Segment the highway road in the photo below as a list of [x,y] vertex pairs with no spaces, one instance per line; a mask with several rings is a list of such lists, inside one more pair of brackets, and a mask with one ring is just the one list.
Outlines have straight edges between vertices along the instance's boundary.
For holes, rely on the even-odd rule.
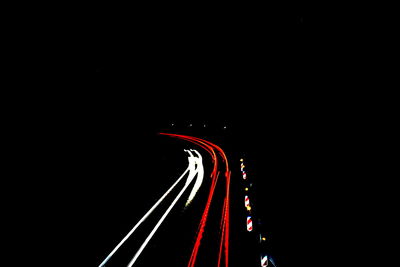
[[[145,255],[143,261],[140,257],[142,253],[150,242],[158,242],[157,239],[152,241],[153,236],[157,236],[157,230],[163,226],[165,230],[173,222],[178,218],[169,218],[168,216],[173,209],[180,209],[183,213],[187,213],[191,209],[196,209],[201,216],[197,215],[198,220],[193,220],[192,216],[182,223],[193,225],[198,225],[196,230],[191,233],[175,233],[179,235],[192,235],[192,242],[183,245],[189,248],[192,247],[191,252],[180,259],[181,266],[201,266],[204,262],[204,252],[208,257],[207,261],[210,261],[209,256],[214,254],[216,266],[228,266],[229,262],[229,217],[230,203],[229,193],[230,173],[228,161],[224,152],[221,148],[214,144],[205,140],[189,136],[161,133],[164,135],[180,139],[186,141],[189,145],[201,150],[209,156],[208,160],[211,161],[207,165],[212,166],[211,170],[205,171],[203,165],[203,158],[198,150],[192,149],[184,149],[183,151],[189,154],[187,167],[182,174],[155,203],[112,250],[98,266],[113,266],[113,257],[119,257],[118,252],[123,249],[134,252],[132,257],[129,262],[126,258],[126,266],[149,266],[149,261],[155,261],[154,257],[149,257],[149,254]],[[135,238],[135,231],[140,231],[140,225],[146,223],[152,224],[152,220],[146,221],[159,206],[162,202],[172,198],[174,198],[171,203],[166,204],[164,209],[160,208],[157,214],[161,214],[161,217],[154,220],[158,220],[152,230],[147,235],[145,239]],[[211,181],[206,185],[209,187],[202,191],[203,198],[196,203],[197,207],[193,207],[192,203],[196,200],[196,195],[199,191],[203,183],[205,173],[207,172]],[[132,251],[130,247],[124,248],[124,243],[131,237],[139,248],[135,251]],[[209,251],[206,245],[212,241],[213,246],[218,249],[214,251]],[[187,177],[184,185],[181,183],[180,191],[174,190],[185,177]],[[215,229],[216,223],[207,223],[210,221],[219,221],[219,229]],[[153,255],[158,255],[160,252],[149,249]],[[220,212],[219,216],[215,218],[216,210]],[[186,199],[181,199],[182,195],[187,195]],[[192,187],[191,192],[187,192],[190,186]],[[216,196],[216,191],[223,196]],[[226,180],[221,181],[220,175]],[[170,222],[163,225],[163,221]],[[211,215],[210,210],[214,210]],[[107,231],[112,232],[112,228]],[[120,257],[119,262],[123,262]],[[115,232],[116,236],[120,233]],[[147,228],[152,227],[148,225]],[[169,250],[165,248],[162,250]]]
[[167,210],[156,226],[145,241],[140,248],[136,253],[134,257],[129,264],[130,266],[133,265],[149,241],[170,211],[174,206],[196,175],[197,175],[196,182],[188,199],[186,206],[192,201],[201,184],[203,178],[204,170],[202,165],[201,156],[198,152],[194,150],[198,157],[194,157],[192,151],[186,150],[184,151],[190,154],[188,158],[188,167],[172,186],[168,190],[139,221],[125,237],[118,244],[104,260],[98,267],[104,266],[117,251],[124,243],[134,232],[151,214],[185,176],[189,170],[189,173],[184,187],[178,195],[177,197]]
[[[99,117],[96,121],[83,118],[75,121],[69,128],[60,123],[59,128],[52,128],[53,135],[47,135],[46,156],[39,166],[46,166],[45,178],[35,180],[35,185],[52,186],[52,190],[46,191],[49,195],[35,195],[38,200],[43,196],[43,203],[49,206],[50,200],[55,199],[57,205],[45,212],[52,218],[40,226],[52,229],[55,237],[66,245],[60,251],[70,256],[62,258],[65,263],[78,263],[83,266],[117,266],[127,266],[137,255],[133,266],[152,266],[156,263],[171,266],[219,266],[239,267],[260,265],[257,229],[265,229],[271,254],[275,257],[278,267],[290,266],[298,260],[301,246],[310,242],[311,228],[318,229],[318,220],[308,220],[313,217],[315,204],[310,184],[318,184],[323,170],[323,158],[318,158],[317,147],[310,141],[313,137],[300,123],[291,129],[287,125],[294,125],[293,121],[286,120],[283,124],[274,123],[274,131],[257,131],[244,126],[241,132],[231,130],[229,123],[226,130],[223,124],[201,124],[194,122],[192,127],[185,125],[179,128],[154,122],[133,126],[124,124],[124,120],[104,119]],[[245,195],[250,197],[251,211],[259,216],[252,217],[254,232],[248,233],[246,226],[247,210],[245,206]],[[254,179],[253,191],[245,194],[240,160],[243,156],[248,180]],[[197,168],[188,161],[198,161]],[[260,228],[258,219],[262,219],[263,224]],[[189,173],[194,177],[188,180]],[[187,181],[189,185],[183,191]]]
[[[27,189],[23,193],[30,197],[27,204],[32,206],[32,213],[26,213],[31,218],[42,218],[35,227],[35,233],[42,234],[48,232],[54,240],[48,241],[51,253],[40,254],[47,259],[55,257],[57,264],[87,266],[127,266],[135,258],[133,266],[151,266],[163,264],[170,266],[219,266],[239,267],[260,265],[260,258],[257,231],[261,229],[266,233],[267,247],[279,267],[292,266],[300,259],[310,243],[316,244],[314,232],[318,229],[318,236],[323,237],[326,232],[322,227],[324,206],[318,201],[323,193],[332,191],[331,187],[337,176],[327,164],[334,161],[328,161],[323,151],[332,151],[326,142],[334,144],[331,138],[324,140],[323,129],[314,127],[314,120],[305,121],[302,117],[282,120],[282,116],[270,121],[271,129],[263,131],[254,124],[227,124],[211,123],[205,124],[194,121],[191,128],[187,122],[175,121],[175,126],[152,120],[146,123],[126,124],[126,116],[119,119],[98,116],[94,118],[81,112],[71,121],[59,117],[47,122],[58,121],[58,125],[46,128],[31,143],[36,145],[28,156],[32,163],[29,167],[30,178],[24,180]],[[244,159],[246,178],[254,181],[251,191],[245,191],[240,158]],[[254,232],[248,233],[246,226],[248,213],[245,195],[249,198]],[[41,240],[39,235],[31,241]],[[58,241],[62,246],[54,246]]]
[[[198,189],[196,185],[200,181],[199,174],[170,210],[132,266],[153,266],[156,261],[173,266],[224,266],[236,267],[260,265],[260,256],[257,232],[262,229],[267,233],[268,250],[275,260],[277,266],[289,266],[298,260],[302,245],[308,244],[311,231],[318,221],[309,222],[310,211],[315,205],[307,187],[312,182],[317,181],[315,175],[307,176],[308,170],[313,162],[318,162],[307,143],[301,141],[310,139],[305,135],[296,135],[290,140],[291,131],[286,131],[288,127],[277,128],[274,135],[267,133],[268,141],[264,136],[264,132],[251,130],[245,135],[236,134],[232,138],[222,127],[217,136],[209,134],[197,125],[197,129],[180,131],[176,134],[162,134],[158,131],[148,135],[145,148],[140,148],[132,160],[117,157],[111,165],[122,167],[121,172],[107,172],[113,184],[110,188],[104,180],[97,184],[104,193],[112,191],[111,197],[117,197],[111,202],[120,204],[96,226],[96,249],[91,262],[98,267],[110,252],[177,181],[188,168],[190,159],[201,159],[204,169],[203,181]],[[186,184],[183,180],[189,181],[186,176],[180,181],[152,213],[110,260],[105,266],[128,266],[145,241]],[[245,194],[239,159],[244,156],[248,179],[254,179],[253,192]],[[246,226],[247,211],[245,207],[245,195],[249,196],[253,214],[258,214],[253,220],[254,232],[248,233]],[[244,143],[255,148],[245,150],[246,146],[238,142],[241,135]],[[95,204],[99,207],[106,204],[110,199]],[[197,191],[189,206],[188,198]],[[202,138],[196,138],[196,131]],[[186,151],[192,151],[192,158]],[[135,147],[134,143],[128,147]]]

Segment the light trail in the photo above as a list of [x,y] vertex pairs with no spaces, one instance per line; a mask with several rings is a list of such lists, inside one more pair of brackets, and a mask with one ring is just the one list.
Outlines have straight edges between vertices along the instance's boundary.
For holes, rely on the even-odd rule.
[[206,143],[206,141],[204,140],[193,137],[181,135],[171,134],[160,133],[160,134],[167,135],[174,137],[180,138],[191,142],[202,147],[208,151],[211,156],[213,160],[214,166],[212,174],[211,172],[212,183],[205,209],[201,218],[197,235],[195,243],[188,265],[188,267],[193,267],[195,263],[200,245],[207,219],[209,210],[217,180],[218,180],[219,174],[217,171],[218,162],[213,147]]
[[[217,149],[220,155],[223,159],[225,163],[226,171],[225,170],[226,186],[226,195],[225,208],[224,235],[225,258],[225,266],[228,267],[229,263],[229,229],[230,221],[229,223],[230,216],[229,218],[230,211],[229,213],[230,193],[230,183],[231,171],[229,170],[229,166],[227,158],[225,152],[218,146],[210,142],[206,141],[206,142],[210,144],[215,148]],[[221,244],[223,242],[222,238],[221,240]]]
[[223,243],[222,240],[224,239],[225,229],[225,219],[226,219],[225,215],[225,211],[226,205],[225,207],[226,198],[224,199],[223,212],[223,217],[221,219],[220,229],[221,231],[221,240],[219,249],[218,260],[218,265],[216,266],[220,267],[220,263],[221,263]]
[[[224,206],[225,214],[225,216],[223,211],[222,217],[223,215],[225,217],[224,222],[224,227],[223,231],[224,235],[222,240],[221,238],[221,242],[222,244],[224,238],[225,256],[225,266],[228,267],[229,263],[229,213],[230,193],[229,195],[230,183],[230,179],[231,173],[229,169],[229,166],[228,161],[226,155],[222,149],[218,146],[208,141],[203,140],[205,142],[209,144],[214,148],[217,149],[220,155],[223,159],[225,163],[226,170],[225,174],[226,180],[226,200]],[[200,140],[202,139],[197,138],[196,139]]]
[[[223,150],[218,146],[208,141],[198,138],[189,136],[173,134],[164,133],[160,133],[160,134],[182,139],[193,143],[203,148],[211,155],[214,165],[211,175],[212,182],[211,187],[205,209],[201,218],[197,235],[193,250],[187,267],[194,267],[204,231],[206,224],[211,203],[216,185],[219,176],[219,172],[217,172],[218,167],[218,163],[215,151],[215,148],[225,163],[226,192],[225,201],[223,207],[223,211],[221,216],[223,217],[223,235],[222,233],[220,248],[224,243],[225,266],[228,267],[229,261],[229,209],[230,197],[229,193],[230,185],[230,180],[231,172],[230,172],[227,158]],[[220,255],[219,257],[218,265],[220,262]]]
[[204,174],[204,169],[202,165],[202,159],[201,154],[196,151],[197,150],[191,150],[193,151],[197,154],[196,163],[198,167],[198,173],[196,181],[190,194],[185,205],[185,207],[188,207],[194,198],[196,194],[201,186],[203,180]]
[[139,221],[130,231],[120,242],[110,253],[103,261],[99,266],[99,267],[103,267],[110,259],[123,244],[134,232],[149,216],[176,186],[184,177],[186,173],[190,170],[191,172],[194,171],[194,166],[195,162],[190,158],[194,158],[192,154],[190,153],[191,157],[187,157],[189,161],[187,169],[184,172],[177,180],[164,194],[153,206]]
[[190,260],[188,266],[193,267],[195,263],[203,235],[206,224],[207,219],[209,210],[216,185],[219,176],[219,172],[211,185],[211,189],[209,193],[209,198],[208,198],[206,206],[201,219],[197,236],[195,243]]
[[[191,154],[191,156],[188,160],[192,159],[192,163],[191,165],[193,169],[190,170],[194,170],[189,174],[189,176],[185,185],[176,197],[172,203],[163,215],[151,232],[139,249],[134,256],[127,266],[127,267],[131,267],[136,261],[137,259],[140,255],[162,223],[168,215],[169,213],[175,205],[192,181],[197,173],[198,173],[197,169],[194,169],[195,162],[198,162],[195,157],[193,157],[190,151],[185,151]],[[201,168],[204,167],[200,163]]]

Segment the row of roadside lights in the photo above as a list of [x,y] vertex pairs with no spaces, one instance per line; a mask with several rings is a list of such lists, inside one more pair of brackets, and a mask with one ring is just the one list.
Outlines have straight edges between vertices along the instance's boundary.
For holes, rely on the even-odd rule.
[[[245,195],[245,207],[249,213],[247,217],[247,231],[250,232],[253,230],[252,217],[250,216],[251,208],[249,196]],[[245,180],[247,179],[247,175],[244,169],[245,167],[243,160],[244,159],[240,159],[241,163],[241,170],[243,179]],[[247,191],[249,190],[247,186],[245,189],[245,191]]]
[[[247,220],[247,231],[249,232],[253,231],[253,227],[251,213],[251,209],[250,200],[248,196],[249,195],[245,195],[245,207],[249,214],[248,213]],[[272,259],[273,258],[269,259],[267,255],[262,255],[261,258],[261,266],[263,267],[268,266],[268,262],[270,261],[275,267],[275,265]],[[244,180],[247,180],[247,175],[245,171],[244,159],[240,159],[241,163],[241,168],[242,176]],[[266,241],[266,238],[260,234],[260,243]],[[245,191],[247,192],[249,191],[249,187],[245,187]],[[250,184],[250,188],[252,186],[251,182]]]
[[[190,123],[186,126],[191,127],[195,126],[191,123]],[[206,128],[208,126],[206,124],[202,124],[203,128]],[[173,127],[177,125],[174,123],[169,124]],[[225,125],[224,124],[223,129],[227,129],[227,126]]]

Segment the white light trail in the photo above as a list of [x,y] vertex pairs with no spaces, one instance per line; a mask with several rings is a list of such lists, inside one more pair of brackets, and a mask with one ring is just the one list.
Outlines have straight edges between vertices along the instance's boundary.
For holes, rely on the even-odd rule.
[[[148,243],[164,220],[175,205],[190,184],[191,182],[199,171],[196,168],[193,172],[192,164],[189,168],[190,170],[189,176],[187,180],[185,185],[176,197],[172,203],[163,215],[151,232],[139,249],[134,256],[127,266],[127,267],[131,267],[136,261]],[[194,160],[190,161],[191,157],[189,157],[189,161],[190,163],[191,161],[194,166],[194,163],[198,160]],[[192,156],[191,152],[184,150],[187,152]],[[201,168],[203,168],[202,164],[201,163]],[[193,157],[193,159],[198,159],[194,157]]]
[[204,168],[202,164],[202,157],[199,152],[198,152],[195,150],[190,150],[193,151],[197,154],[198,157],[194,159],[197,165],[197,171],[198,173],[196,181],[190,194],[185,205],[186,208],[191,203],[195,196],[201,186],[203,180],[204,174]]
[[190,178],[192,178],[196,175],[197,171],[196,170],[197,158],[193,156],[192,152],[189,150],[183,150],[191,155],[190,156],[188,159],[189,161],[189,175],[186,181],[185,185],[187,185],[192,179]]
[[[187,169],[184,172],[177,180],[168,190],[153,206],[140,220],[131,230],[120,242],[103,261],[99,266],[99,267],[103,267],[108,261],[123,244],[133,233],[147,218],[157,207],[166,197],[175,187],[182,179],[189,170],[193,171],[194,169],[194,161],[189,158],[189,165]],[[193,155],[190,156],[193,157]]]

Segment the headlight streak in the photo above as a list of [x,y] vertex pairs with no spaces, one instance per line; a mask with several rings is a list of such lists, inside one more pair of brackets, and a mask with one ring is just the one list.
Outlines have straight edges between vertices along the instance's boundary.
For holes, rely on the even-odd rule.
[[[185,150],[187,152],[191,155],[188,158],[189,163],[187,168],[181,176],[177,180],[157,202],[153,206],[139,221],[131,230],[120,242],[103,261],[98,267],[103,267],[116,252],[123,244],[134,232],[149,216],[167,196],[175,187],[185,176],[188,171],[190,171],[189,176],[186,182],[185,187],[189,186],[190,183],[198,172],[204,173],[204,170],[200,170],[196,169],[196,162],[201,169],[203,166],[201,162],[199,163],[198,159],[189,151]],[[200,155],[196,150],[191,150],[196,152],[196,154]],[[142,251],[145,248],[143,247]],[[138,257],[141,254],[139,253]]]
[[148,217],[158,206],[167,196],[183,178],[189,170],[191,166],[188,166],[188,167],[184,172],[177,180],[164,194],[153,206],[139,221],[131,230],[120,242],[111,252],[103,261],[99,266],[100,267],[104,266],[108,261],[123,244],[133,233]]
[[221,238],[219,250],[218,259],[218,265],[216,266],[220,266],[220,264],[222,256],[223,240],[224,240],[225,228],[226,215],[225,211],[226,205],[225,207],[226,197],[224,200],[223,213],[223,217],[221,219],[220,229],[221,231]]
[[185,207],[188,207],[194,198],[196,194],[201,186],[203,180],[204,174],[204,169],[202,163],[202,158],[200,153],[199,153],[195,150],[190,150],[193,151],[197,154],[197,159],[196,157],[194,158],[197,165],[201,167],[196,168],[198,169],[198,173],[196,181],[189,196],[185,205]]
[[[197,173],[197,169],[193,171],[195,172],[191,172],[185,185],[176,197],[172,203],[163,215],[149,235],[141,246],[127,266],[127,267],[131,267],[135,262],[149,242],[162,223],[168,215],[169,213],[175,205],[192,181]],[[192,165],[194,169],[194,162],[196,161],[193,161]],[[189,151],[186,152],[188,152],[192,155]]]
[[[230,197],[229,193],[230,183],[230,179],[231,173],[229,169],[228,161],[224,152],[220,147],[208,141],[199,138],[182,135],[164,133],[160,133],[161,135],[165,135],[182,139],[193,143],[203,148],[211,155],[214,165],[211,175],[212,182],[211,187],[205,209],[201,218],[197,235],[193,250],[187,267],[194,267],[206,223],[208,215],[209,210],[218,178],[219,176],[219,171],[217,174],[218,164],[217,158],[214,150],[216,149],[222,158],[226,168],[225,174],[226,182],[226,194],[223,209],[222,215],[223,225],[221,236],[220,247],[224,244],[225,260],[225,266],[227,267],[229,263],[229,209]],[[220,266],[220,256],[219,254],[218,262],[218,266]]]

